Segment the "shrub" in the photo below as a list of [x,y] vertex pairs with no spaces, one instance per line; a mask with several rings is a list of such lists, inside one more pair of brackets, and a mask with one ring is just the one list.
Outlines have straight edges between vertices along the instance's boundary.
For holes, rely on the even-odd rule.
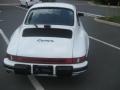
[[107,4],[114,5],[120,5],[120,0],[92,0],[97,3],[104,4],[109,5]]

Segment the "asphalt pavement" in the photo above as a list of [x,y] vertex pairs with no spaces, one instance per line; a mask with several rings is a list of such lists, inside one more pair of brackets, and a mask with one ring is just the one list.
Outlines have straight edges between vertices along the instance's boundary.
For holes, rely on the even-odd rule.
[[[110,45],[105,44],[95,40],[91,39],[90,40],[90,49],[88,59],[89,63],[89,67],[87,73],[83,74],[78,77],[70,78],[62,78],[42,77],[35,77],[38,82],[44,87],[44,90],[120,90],[120,85],[119,87],[120,80],[119,75],[120,77],[120,59],[120,50],[110,46],[111,45],[116,45],[114,46],[120,47],[120,27],[111,26],[109,25],[96,22],[93,17],[81,17],[81,19],[85,28],[89,35],[90,36],[110,44]],[[4,56],[5,58],[7,45],[1,34],[0,35],[0,90],[35,90],[35,88],[28,78],[27,76],[15,75],[10,73],[10,74],[6,72],[2,64],[2,63]],[[22,22],[24,18],[26,11],[27,10],[14,6],[2,6],[4,5],[0,6],[0,30],[1,28],[9,40],[10,38],[10,37],[14,31]],[[104,13],[99,12],[99,9],[97,10],[98,7],[94,7],[94,12],[88,10],[91,8],[87,8],[87,2],[83,1],[79,2],[75,2],[71,1],[70,3],[76,4],[80,4],[78,8],[78,10],[83,10],[83,12],[88,12],[96,14],[100,14]],[[106,8],[110,10],[106,11],[111,15],[113,15],[112,9],[110,8]],[[115,8],[116,15],[119,15],[116,9]],[[105,10],[99,7],[102,12],[102,10],[104,11]],[[66,0],[64,0],[64,2],[69,2]],[[94,6],[90,6],[88,7],[92,7]],[[104,14],[106,13],[105,11]]]
[[19,4],[21,2],[18,0],[0,0],[0,4]]

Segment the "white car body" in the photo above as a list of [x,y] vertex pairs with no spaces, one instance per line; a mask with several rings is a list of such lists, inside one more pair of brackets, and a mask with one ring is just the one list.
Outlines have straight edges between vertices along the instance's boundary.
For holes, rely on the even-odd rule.
[[[77,75],[87,70],[88,62],[86,56],[87,58],[89,47],[89,38],[81,22],[82,21],[78,21],[77,13],[76,9],[73,5],[64,3],[44,3],[40,4],[41,3],[34,5],[29,9],[21,26],[16,30],[15,31],[12,36],[9,44],[7,50],[7,55],[9,55],[5,58],[4,59],[4,64],[8,70],[14,71],[16,73],[20,73],[37,75],[42,76],[50,76],[69,75],[67,74],[73,75]],[[42,24],[35,25],[25,24],[26,21],[30,12],[35,9],[38,8],[47,8],[61,8],[68,9],[72,11],[73,11],[74,17],[74,24],[70,26],[71,25],[54,25],[46,26]],[[24,37],[23,32],[27,31],[28,28],[28,30],[37,29],[41,29],[47,28],[45,30],[49,29],[52,30],[64,30],[62,31],[68,30],[69,32],[73,32],[72,33],[71,39],[70,37],[65,38],[66,36],[65,34],[64,37],[41,37],[43,36]],[[30,58],[34,58],[34,60],[30,62],[29,60],[33,60]],[[28,59],[21,59],[21,57],[26,58]],[[17,57],[16,61],[12,59],[16,59],[15,58]],[[44,62],[45,59],[48,62]],[[38,71],[36,71],[36,69],[33,68],[37,68]],[[79,23],[81,24],[79,26],[78,22]],[[26,61],[24,60],[28,60],[28,62]],[[20,57],[20,59],[17,58]]]
[[21,4],[22,5],[28,7],[40,2],[42,1],[40,0],[19,0]]

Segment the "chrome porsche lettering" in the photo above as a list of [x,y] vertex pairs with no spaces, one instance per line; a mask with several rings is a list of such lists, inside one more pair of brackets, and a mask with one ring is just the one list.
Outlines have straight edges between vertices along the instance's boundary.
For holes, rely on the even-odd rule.
[[48,40],[38,39],[37,42],[49,42],[47,43],[52,42],[53,44],[54,40]]

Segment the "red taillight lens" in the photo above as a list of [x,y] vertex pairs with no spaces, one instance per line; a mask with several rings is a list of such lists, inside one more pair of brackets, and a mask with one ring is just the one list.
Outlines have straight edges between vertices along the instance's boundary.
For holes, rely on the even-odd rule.
[[12,56],[12,60],[15,61],[21,61],[25,59],[22,57],[16,56]]
[[72,64],[81,63],[85,61],[86,59],[86,57],[85,56],[78,58],[40,58],[26,57],[19,56],[9,55],[8,53],[7,58],[14,61],[22,62],[31,63],[35,63],[48,64]]
[[64,59],[64,64],[73,64],[74,62],[73,63],[73,58],[68,58],[70,59]]
[[79,63],[83,63],[82,62],[86,61],[86,56],[84,56],[77,59],[78,64]]
[[81,63],[85,61],[86,61],[86,57],[84,56],[82,57],[77,58],[73,58],[68,62],[72,61],[70,62],[74,64],[77,63]]

